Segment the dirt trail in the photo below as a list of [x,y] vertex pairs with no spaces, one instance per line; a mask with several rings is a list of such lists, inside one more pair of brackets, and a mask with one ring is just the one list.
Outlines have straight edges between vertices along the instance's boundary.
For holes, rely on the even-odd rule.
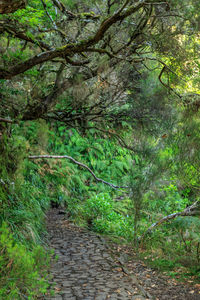
[[[200,294],[191,294],[186,290],[181,289],[181,293],[174,292],[167,280],[164,284],[170,287],[163,293],[156,293],[157,286],[156,285],[157,280],[151,282],[150,287],[147,283],[144,267],[140,268],[140,264],[135,261],[135,275],[132,268],[131,272],[124,266],[122,261],[118,257],[107,245],[101,237],[71,224],[63,215],[60,215],[58,210],[52,209],[48,215],[47,225],[50,238],[50,247],[55,249],[55,253],[58,257],[57,261],[52,264],[51,273],[52,278],[51,282],[54,287],[55,292],[55,296],[46,296],[41,299],[70,300],[139,300],[156,299],[161,300],[165,299],[196,300],[200,300]],[[138,269],[140,269],[141,274],[137,277]],[[142,278],[144,274],[144,285]]]

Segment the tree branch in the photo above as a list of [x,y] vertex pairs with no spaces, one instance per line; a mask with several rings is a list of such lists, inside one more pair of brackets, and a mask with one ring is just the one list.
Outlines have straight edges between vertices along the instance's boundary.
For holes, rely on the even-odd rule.
[[97,182],[101,182],[115,189],[124,188],[128,188],[128,186],[118,186],[108,182],[102,179],[97,177],[91,169],[86,165],[82,163],[77,161],[73,158],[69,156],[65,155],[64,156],[54,155],[37,155],[35,156],[30,156],[27,158],[32,159],[44,159],[42,158],[51,159],[68,159],[72,161],[74,163],[86,169],[90,172]]
[[25,7],[27,3],[27,1],[25,0],[1,0],[0,3],[0,14],[3,14],[14,13],[16,10],[25,8]]
[[9,119],[1,118],[0,116],[0,122],[11,123],[13,123],[13,121]]
[[174,219],[179,216],[199,216],[200,214],[200,201],[197,201],[190,206],[183,210],[182,212],[174,213],[164,217],[158,221],[154,223],[139,237],[139,241],[143,240],[154,228],[162,224],[167,221]]
[[93,37],[89,37],[88,39],[81,41],[77,43],[67,44],[63,46],[49,51],[43,52],[23,62],[13,66],[8,69],[0,69],[0,79],[10,79],[15,76],[24,72],[39,64],[46,62],[58,57],[64,57],[72,55],[72,56],[76,53],[81,53],[87,51],[87,47],[88,48],[96,44],[100,41],[111,26],[119,21],[123,21],[127,17],[138,11],[142,7],[146,4],[142,1],[136,4],[138,5],[133,5],[128,8],[123,13],[120,8],[115,14],[109,17],[102,22]]
[[56,31],[63,37],[65,41],[67,41],[67,37],[66,33],[59,28],[56,23],[53,19],[49,12],[48,12],[46,3],[42,0],[41,0],[42,4],[47,15],[55,30]]
[[34,38],[34,39],[30,37],[25,34],[25,29],[23,28],[17,28],[19,27],[15,25],[17,24],[12,24],[10,20],[8,19],[4,20],[1,20],[0,23],[0,33],[6,32],[13,36],[14,37],[21,39],[34,44],[38,46],[42,49],[49,50],[51,50],[51,47],[39,39]]
[[75,14],[72,12],[66,9],[65,5],[59,0],[52,0],[52,1],[57,8],[65,15],[70,19],[74,19],[78,18],[83,19],[90,19],[95,20],[100,18],[100,15],[96,15],[94,12],[88,12]]

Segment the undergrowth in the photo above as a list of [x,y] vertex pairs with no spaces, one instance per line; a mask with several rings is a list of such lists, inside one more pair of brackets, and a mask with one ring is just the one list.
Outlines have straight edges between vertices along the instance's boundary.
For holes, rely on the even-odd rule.
[[1,251],[0,262],[0,272],[1,276],[0,283],[0,299],[9,299],[7,300],[16,299],[35,299],[35,297],[46,292],[49,285],[47,279],[47,273],[49,262],[49,257],[46,252],[42,247],[38,245],[33,246],[31,250],[24,244],[16,241],[11,233],[7,224],[4,221],[0,229],[0,247]]
[[48,285],[47,276],[47,272],[51,255],[43,246],[44,242],[45,229],[44,224],[45,211],[49,206],[49,199],[47,195],[47,191],[41,180],[39,175],[37,166],[26,160],[30,146],[29,142],[22,134],[19,127],[13,125],[12,131],[12,135],[8,138],[10,134],[8,128],[5,132],[0,145],[0,150],[1,154],[0,161],[0,234],[0,299],[5,299],[9,300],[18,299],[35,299],[40,295],[46,293]]
[[[64,126],[52,126],[42,121],[38,122],[21,123],[13,126],[11,139],[4,137],[4,144],[1,144],[1,156],[0,207],[0,224],[1,228],[0,245],[1,258],[0,263],[0,296],[4,299],[34,299],[40,294],[45,294],[48,286],[46,276],[50,257],[43,246],[45,234],[44,217],[47,210],[53,202],[66,210],[68,217],[80,226],[84,226],[93,231],[111,236],[116,240],[131,244],[145,260],[151,262],[151,266],[163,271],[168,271],[173,277],[176,272],[186,277],[193,276],[199,280],[199,263],[200,225],[198,217],[180,217],[155,229],[139,246],[135,247],[135,238],[143,234],[150,225],[166,215],[183,209],[191,203],[189,189],[180,190],[177,186],[175,176],[171,179],[158,178],[155,173],[159,168],[151,168],[146,152],[134,154],[119,146],[118,142],[110,137],[106,138],[103,133],[94,129],[83,136],[75,129],[66,130]],[[97,183],[88,171],[67,160],[49,160],[45,159],[32,161],[27,158],[29,154],[46,154],[69,155],[90,167],[98,177],[117,185],[128,185],[131,189],[112,189],[103,183]],[[129,138],[128,128],[124,139]],[[137,209],[137,226],[135,219]]]

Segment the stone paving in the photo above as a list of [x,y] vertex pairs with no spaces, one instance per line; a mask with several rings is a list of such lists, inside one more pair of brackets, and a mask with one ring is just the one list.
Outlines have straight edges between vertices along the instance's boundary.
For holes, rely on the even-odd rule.
[[55,292],[55,296],[47,296],[42,299],[69,300],[129,300],[139,300],[152,299],[145,295],[144,291],[139,288],[134,278],[126,274],[120,264],[110,256],[108,249],[101,239],[93,233],[87,231],[71,224],[63,215],[59,215],[57,209],[53,209],[49,212],[48,219],[48,231],[50,235],[50,247],[55,249],[55,254],[59,257],[53,264],[51,270],[51,283]]

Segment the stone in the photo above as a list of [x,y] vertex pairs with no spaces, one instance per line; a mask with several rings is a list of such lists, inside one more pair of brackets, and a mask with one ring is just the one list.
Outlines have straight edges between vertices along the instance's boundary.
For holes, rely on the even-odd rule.
[[65,287],[71,287],[72,286],[72,282],[70,281],[68,281],[64,280],[63,282],[62,280],[62,285]]
[[[58,259],[54,261],[52,268],[53,279],[51,281],[54,285],[56,282],[57,287],[56,292],[59,288],[59,295],[48,298],[50,300],[102,300],[137,300],[137,299],[132,296],[137,293],[137,287],[130,276],[125,275],[121,267],[119,268],[117,263],[111,258],[106,246],[99,238],[89,232],[84,233],[76,226],[72,226],[58,215],[54,214],[50,215],[48,229],[51,233],[52,236],[51,245],[59,255]],[[140,297],[138,300],[145,300],[139,295],[134,296]]]

